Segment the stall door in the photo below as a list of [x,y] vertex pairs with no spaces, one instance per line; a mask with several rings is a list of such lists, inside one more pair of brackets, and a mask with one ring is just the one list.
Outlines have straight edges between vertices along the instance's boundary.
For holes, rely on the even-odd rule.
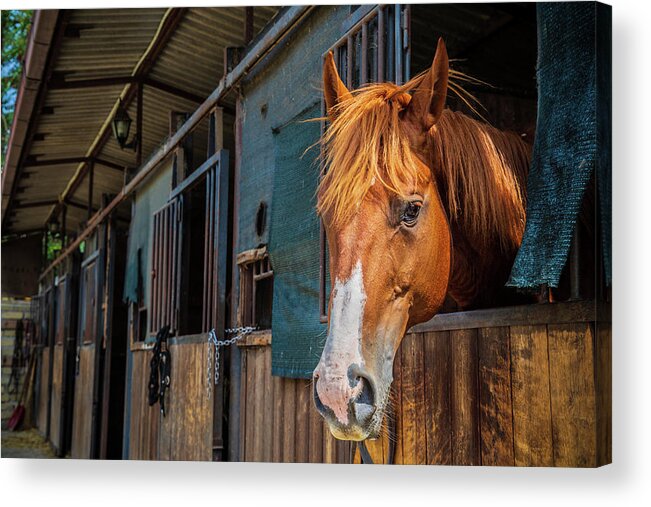
[[95,390],[96,378],[96,355],[98,351],[99,284],[99,250],[82,263],[80,278],[80,303],[75,364],[75,380],[73,420],[71,454],[73,458],[92,458],[92,440],[94,436],[93,428],[97,414]]

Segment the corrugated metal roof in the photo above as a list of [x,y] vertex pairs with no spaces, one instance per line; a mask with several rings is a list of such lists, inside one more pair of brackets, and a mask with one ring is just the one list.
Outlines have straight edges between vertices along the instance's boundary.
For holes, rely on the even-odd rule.
[[[111,114],[119,96],[124,93],[129,84],[115,84],[82,88],[69,88],[61,84],[73,81],[128,77],[133,75],[137,66],[163,22],[167,9],[156,9],[101,9],[68,11],[64,34],[53,69],[53,75],[42,109],[36,117],[35,136],[26,157],[27,162],[19,170],[19,178],[5,227],[5,232],[17,233],[43,227],[53,208],[53,204],[67,188],[71,179],[84,166],[81,161],[34,167],[32,163],[55,159],[82,159],[86,157]],[[223,75],[225,47],[244,45],[245,6],[224,8],[188,8],[146,77],[185,92],[179,96],[145,84],[143,95],[143,160],[159,146],[169,134],[170,111],[191,112],[214,90]],[[103,193],[116,194],[123,185],[124,175],[121,170],[96,163],[94,170],[93,206],[99,209]],[[69,198],[66,227],[73,231],[86,217],[85,207],[88,197],[88,183],[84,180]],[[97,158],[119,166],[136,167],[135,152],[121,149],[110,135]],[[279,9],[273,7],[254,7],[254,34],[260,31]],[[136,103],[134,99],[128,110],[133,121],[132,136],[135,132]],[[207,129],[198,129],[197,138],[207,135]],[[189,100],[188,95],[198,99]]]

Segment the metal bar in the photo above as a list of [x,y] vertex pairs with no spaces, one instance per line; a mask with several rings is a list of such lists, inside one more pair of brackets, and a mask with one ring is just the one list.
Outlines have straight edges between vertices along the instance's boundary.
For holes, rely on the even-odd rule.
[[353,38],[350,34],[347,39],[347,63],[346,61],[347,69],[346,76],[347,86],[349,90],[353,88]]
[[176,133],[162,145],[159,149],[140,169],[130,182],[125,185],[108,206],[103,209],[91,218],[86,228],[78,235],[77,239],[49,265],[40,277],[45,277],[57,265],[75,250],[78,246],[108,215],[111,211],[121,203],[158,168],[161,162],[165,160],[180,143],[224,96],[233,89],[242,78],[274,48],[279,40],[305,17],[314,8],[309,6],[293,6],[288,8],[242,59],[232,72],[225,76],[217,87]]
[[150,333],[154,333],[158,327],[159,323],[158,317],[159,313],[158,302],[158,289],[160,273],[159,250],[160,224],[160,217],[157,212],[154,216],[153,244],[152,259],[152,263],[153,273],[151,273],[151,286],[152,308],[152,313],[150,321]]
[[174,332],[178,332],[177,311],[178,298],[177,285],[177,278],[179,273],[178,264],[178,233],[179,211],[178,200],[175,200],[173,206],[172,237],[172,243],[173,247],[172,260],[173,264],[171,292],[170,298],[171,304],[171,319]]
[[377,67],[378,71],[378,82],[382,82],[386,80],[385,71],[385,7],[380,7],[378,14],[378,63]]
[[182,193],[183,193],[200,182],[200,181],[213,166],[220,163],[220,153],[216,153],[210,157],[198,168],[194,171],[175,188],[171,192],[169,198],[170,200]]
[[411,14],[412,8],[411,4],[405,5],[404,16],[404,42],[403,46],[404,54],[404,71],[405,81],[409,81],[411,77],[411,40],[412,36],[411,29]]
[[402,27],[401,21],[402,17],[401,12],[401,4],[394,4],[394,39],[395,61],[395,82],[399,85],[403,83],[403,72],[402,49],[403,44]]
[[212,187],[213,171],[208,171],[206,178],[206,198],[205,213],[204,236],[204,261],[203,284],[203,297],[202,320],[202,329],[205,333],[210,330],[209,326],[210,296],[210,289],[209,285],[210,281],[211,261],[212,260],[211,249],[212,242],[210,238],[213,224],[212,223]]
[[362,26],[361,47],[361,83],[359,84],[365,85],[368,81],[368,23],[364,23]]
[[169,229],[169,206],[167,206],[162,210],[161,217],[162,222],[161,253],[162,260],[161,279],[161,287],[160,291],[161,295],[160,305],[161,309],[161,327],[162,327],[168,324],[167,306],[166,304],[168,295],[168,277],[169,273],[168,252],[168,246],[170,238]]

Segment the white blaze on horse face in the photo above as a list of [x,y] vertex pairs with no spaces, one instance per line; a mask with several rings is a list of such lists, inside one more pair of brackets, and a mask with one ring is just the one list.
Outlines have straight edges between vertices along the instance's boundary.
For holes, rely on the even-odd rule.
[[351,388],[348,376],[348,370],[351,365],[356,364],[362,367],[363,361],[361,350],[363,315],[366,296],[364,291],[362,267],[361,260],[358,260],[348,280],[336,280],[332,298],[329,332],[321,358],[316,370],[320,374],[316,386],[318,397],[324,405],[332,409],[338,420],[343,424],[348,424],[348,408],[350,400],[356,398],[362,388],[362,382]]

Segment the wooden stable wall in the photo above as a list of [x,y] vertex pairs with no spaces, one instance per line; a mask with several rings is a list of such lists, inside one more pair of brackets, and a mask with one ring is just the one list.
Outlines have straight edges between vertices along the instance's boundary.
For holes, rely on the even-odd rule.
[[350,443],[336,440],[327,429],[324,421],[312,406],[312,381],[277,377],[271,377],[271,348],[269,344],[270,334],[257,334],[240,345],[242,374],[240,410],[240,461],[308,463],[350,463]]
[[[432,322],[418,326],[404,339],[395,361],[394,382],[396,425],[396,463],[415,464],[593,467],[611,462],[611,336],[609,318],[604,309],[597,318],[594,303],[578,302],[460,313],[437,317]],[[319,450],[331,438],[320,422],[311,399],[309,383],[270,376],[270,345],[259,345],[242,348],[241,457],[246,461],[327,461]],[[375,462],[387,461],[388,445],[386,439],[367,442]],[[346,454],[336,453],[338,461],[347,459]]]
[[52,382],[50,424],[50,441],[56,450],[60,450],[62,444],[61,435],[63,392],[64,370],[63,360],[64,356],[64,345],[57,343],[54,346],[52,369],[53,368]]
[[213,417],[213,400],[208,398],[206,384],[207,339],[205,335],[179,339],[184,341],[171,340],[170,351],[172,362],[170,387],[166,394],[166,417],[161,417],[159,403],[149,407],[148,402],[148,385],[150,372],[151,348],[140,343],[133,346],[129,440],[129,459],[152,460],[177,460],[208,461],[212,460]]
[[45,346],[39,349],[37,347],[36,353],[40,355],[39,379],[37,385],[37,404],[36,409],[37,413],[36,418],[37,427],[40,433],[45,435],[47,431],[48,402],[49,394],[48,384],[50,360],[50,347]]
[[93,411],[93,391],[95,364],[95,344],[91,344],[79,348],[79,359],[78,372],[75,379],[74,396],[74,405],[72,427],[72,431],[71,454],[72,458],[87,459],[91,457],[91,450]]

